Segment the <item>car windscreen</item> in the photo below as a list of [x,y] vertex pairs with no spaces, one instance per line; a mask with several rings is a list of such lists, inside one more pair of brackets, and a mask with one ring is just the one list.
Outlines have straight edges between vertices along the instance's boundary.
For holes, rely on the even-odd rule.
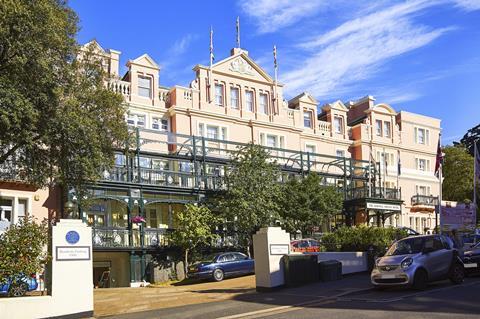
[[395,243],[390,247],[385,255],[388,256],[404,255],[409,254],[413,254],[420,253],[422,250],[424,242],[424,238],[411,237],[411,238],[404,239],[399,241]]

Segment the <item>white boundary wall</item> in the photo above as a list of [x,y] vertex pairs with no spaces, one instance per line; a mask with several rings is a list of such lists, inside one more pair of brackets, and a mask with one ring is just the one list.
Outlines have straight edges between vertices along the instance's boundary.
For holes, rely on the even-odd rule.
[[[81,318],[93,316],[93,279],[92,256],[92,241],[91,228],[86,226],[81,220],[62,220],[52,229],[52,292],[51,296],[40,296],[9,298],[0,298],[0,318],[17,319],[48,318]],[[70,235],[70,241],[66,241],[68,232],[73,232],[73,241]],[[76,236],[79,240],[75,242]]]

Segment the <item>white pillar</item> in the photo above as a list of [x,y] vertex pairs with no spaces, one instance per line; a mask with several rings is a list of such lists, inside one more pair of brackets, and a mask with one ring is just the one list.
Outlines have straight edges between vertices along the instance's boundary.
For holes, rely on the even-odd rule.
[[256,287],[258,291],[266,291],[283,286],[284,284],[284,267],[282,257],[290,252],[290,234],[279,227],[269,227],[265,228],[261,228],[253,237],[255,265]]

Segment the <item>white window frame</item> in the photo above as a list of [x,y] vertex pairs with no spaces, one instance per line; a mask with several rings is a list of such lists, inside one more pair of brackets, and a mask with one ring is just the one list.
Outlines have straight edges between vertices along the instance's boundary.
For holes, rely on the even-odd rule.
[[[254,106],[255,94],[253,90],[245,90],[245,96],[246,106],[246,110],[250,112],[254,112]],[[249,102],[249,96],[251,96],[251,100]]]
[[223,126],[215,123],[202,122],[198,122],[197,127],[197,136],[208,138],[208,128],[216,128],[217,130],[217,140],[226,140],[228,135],[228,128],[227,126]]
[[383,125],[382,121],[377,119],[376,121],[375,119],[375,132],[376,136],[382,137],[383,135]]
[[[225,96],[224,89],[224,85],[221,83],[215,83],[215,105],[220,106],[224,106]],[[217,94],[220,92],[222,94]]]
[[[138,75],[138,88],[137,86],[138,94],[141,97],[152,99],[153,88],[152,90],[153,84],[152,86],[153,80],[154,79],[150,76],[146,75]],[[140,80],[148,80],[149,85],[147,86],[149,87],[141,85],[142,81]],[[148,92],[148,96],[146,95],[141,94],[140,92],[144,92],[141,90],[147,90]]]
[[[416,195],[430,196],[431,194],[431,187],[428,185],[419,184],[415,185],[415,191]],[[420,190],[423,188],[425,190],[424,194],[421,194]]]
[[[168,119],[166,119],[158,117],[153,117],[152,120],[151,126],[153,130],[165,131],[169,131],[169,123]],[[155,127],[156,126],[158,127]]]
[[[426,128],[422,127],[415,127],[414,130],[415,142],[416,144],[425,145],[430,145],[430,130]],[[423,133],[423,141],[420,141],[420,134],[421,130]]]
[[[334,126],[334,132],[337,134],[343,134],[344,130],[344,123],[343,116],[335,115],[334,116],[333,122]],[[337,124],[338,122],[338,126]]]
[[[303,120],[304,128],[310,128],[310,130],[313,126],[313,112],[310,110],[304,110],[303,113]],[[306,123],[306,119],[309,123],[309,124],[307,127]]]
[[[336,149],[335,154],[336,157],[339,158],[345,158],[346,156],[346,151],[343,149]],[[339,152],[340,152],[344,155],[340,156],[339,156]]]
[[383,131],[384,137],[389,138],[392,136],[391,133],[391,122],[388,121],[384,121],[383,126]]
[[[315,154],[316,152],[316,145],[314,144],[306,143],[304,148],[306,153],[308,153]],[[312,150],[309,150],[310,149]]]
[[[234,109],[239,109],[240,105],[240,89],[237,87],[231,86],[230,89],[230,100],[231,108]],[[236,99],[234,99],[234,95],[233,92],[236,92]]]
[[[268,115],[268,94],[263,92],[260,92],[259,95],[259,111],[260,113]],[[265,98],[265,101],[263,101],[263,98]],[[261,103],[264,102],[265,102],[265,104]]]
[[[430,160],[425,158],[420,158],[416,157],[415,160],[415,168],[417,171],[428,172],[430,171]],[[423,163],[423,169],[422,166],[422,161]]]
[[[134,113],[129,113],[126,115],[126,119],[127,125],[129,125],[135,127],[145,128],[147,123],[146,122],[147,118],[146,114]],[[139,125],[139,118],[143,118],[143,125]],[[129,123],[132,121],[134,123]]]

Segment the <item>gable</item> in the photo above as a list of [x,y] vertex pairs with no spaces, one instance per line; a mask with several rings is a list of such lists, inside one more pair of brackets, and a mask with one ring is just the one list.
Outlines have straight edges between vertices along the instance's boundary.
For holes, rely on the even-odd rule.
[[101,55],[105,55],[107,54],[106,52],[100,45],[96,40],[91,40],[91,41],[83,45],[83,48],[89,50],[87,49],[91,49],[95,54]]
[[374,110],[377,111],[381,112],[388,113],[395,115],[396,113],[394,109],[390,106],[387,104],[383,103],[381,104],[375,105]]
[[139,57],[134,60],[130,60],[127,64],[127,65],[131,64],[135,64],[152,68],[156,69],[160,69],[160,68],[156,62],[147,54],[143,54],[143,55]]
[[242,52],[241,54],[237,54],[218,62],[212,66],[213,71],[230,74],[233,76],[240,77],[257,80],[258,81],[273,83],[273,79],[257,64],[244,53]]

